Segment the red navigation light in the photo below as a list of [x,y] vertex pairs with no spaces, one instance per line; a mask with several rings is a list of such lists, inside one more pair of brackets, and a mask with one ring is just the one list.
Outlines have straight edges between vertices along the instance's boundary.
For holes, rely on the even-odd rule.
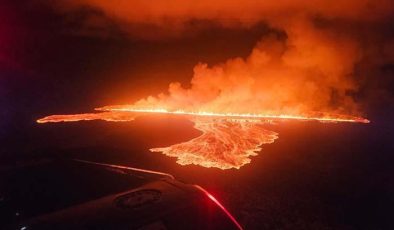
[[222,210],[231,220],[238,228],[238,229],[243,230],[242,226],[239,224],[235,218],[215,197],[203,188],[201,186],[195,185],[194,186],[200,190]]

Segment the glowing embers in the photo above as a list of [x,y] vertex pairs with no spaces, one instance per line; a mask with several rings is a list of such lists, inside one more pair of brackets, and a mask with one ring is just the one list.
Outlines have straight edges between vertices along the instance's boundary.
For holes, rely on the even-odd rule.
[[195,124],[195,128],[202,131],[202,135],[189,141],[167,147],[150,149],[153,152],[161,152],[168,156],[177,157],[177,163],[184,165],[194,164],[206,167],[214,167],[222,169],[239,168],[251,161],[249,157],[257,155],[257,152],[261,150],[260,145],[271,143],[278,137],[276,133],[263,128],[264,122],[228,120],[201,119],[193,118],[192,120]]

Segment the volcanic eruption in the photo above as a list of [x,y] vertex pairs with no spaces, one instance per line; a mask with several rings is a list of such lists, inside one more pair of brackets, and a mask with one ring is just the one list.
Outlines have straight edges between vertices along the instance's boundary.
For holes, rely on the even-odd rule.
[[[312,5],[304,1],[286,1],[281,4],[258,3],[246,0],[244,9],[251,13],[246,15],[233,4],[219,4],[220,1],[213,4],[184,4],[180,1],[177,9],[167,8],[158,3],[123,4],[121,10],[117,4],[108,4],[104,1],[80,1],[101,9],[110,16],[131,26],[124,29],[133,35],[149,36],[143,31],[139,31],[137,23],[151,23],[177,36],[185,30],[185,26],[191,19],[212,20],[225,27],[247,27],[264,20],[271,28],[270,32],[261,37],[247,57],[236,57],[215,65],[199,63],[193,68],[193,76],[189,85],[183,85],[179,82],[171,82],[166,92],[140,99],[133,103],[124,105],[112,105],[96,108],[97,113],[90,113],[67,115],[53,115],[39,119],[37,123],[90,120],[121,121],[130,121],[145,114],[169,114],[186,117],[194,123],[194,127],[202,132],[200,136],[186,142],[166,147],[154,148],[150,150],[178,158],[177,162],[183,165],[192,164],[223,169],[238,168],[251,161],[249,157],[261,150],[261,145],[274,142],[278,134],[266,129],[267,125],[288,120],[307,121],[369,123],[361,114],[360,107],[354,96],[359,88],[355,66],[363,57],[363,45],[350,33],[344,32],[343,28],[334,27],[330,20],[362,20],[374,23],[391,11],[382,4],[373,9],[381,14],[363,14],[370,9],[367,4],[359,1],[350,1],[334,7],[330,2],[318,1]],[[128,9],[136,14],[129,14]],[[219,8],[222,15],[217,14]]]
[[[239,58],[231,59],[224,63],[211,67],[206,64],[198,64],[194,69],[194,74],[190,88],[183,88],[180,83],[171,83],[167,93],[148,97],[129,105],[113,105],[95,109],[102,112],[70,115],[53,115],[38,120],[39,123],[90,120],[121,121],[132,121],[137,116],[148,114],[170,114],[188,117],[195,125],[195,128],[203,132],[200,136],[186,142],[162,148],[151,148],[152,152],[161,152],[167,156],[177,157],[177,162],[183,165],[194,164],[206,167],[216,167],[221,169],[238,168],[251,161],[249,157],[254,155],[261,150],[261,145],[274,142],[277,137],[276,133],[265,129],[264,125],[273,121],[293,120],[329,122],[346,122],[369,123],[367,119],[352,115],[356,111],[357,105],[346,92],[355,87],[348,77],[352,70],[353,61],[349,61],[349,57],[356,55],[357,51],[356,47],[352,46],[346,50],[337,50],[330,40],[320,45],[322,35],[312,31],[307,38],[309,43],[291,38],[283,39],[273,35],[260,41],[246,59]],[[312,49],[314,41],[316,46],[323,47],[316,50]],[[326,59],[331,60],[327,64]]]

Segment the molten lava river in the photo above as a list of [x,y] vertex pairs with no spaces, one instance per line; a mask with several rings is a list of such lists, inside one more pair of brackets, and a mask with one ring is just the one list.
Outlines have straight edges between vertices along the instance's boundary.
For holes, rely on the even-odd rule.
[[116,106],[96,109],[104,112],[66,115],[53,115],[37,120],[38,123],[59,122],[71,122],[89,120],[101,120],[119,122],[133,121],[136,117],[149,113],[162,114],[173,114],[186,117],[192,121],[196,129],[202,132],[200,136],[185,142],[166,147],[151,148],[150,151],[155,152],[160,152],[168,156],[177,157],[177,163],[184,165],[188,165],[193,164],[205,167],[215,167],[221,169],[229,169],[234,168],[238,169],[242,166],[251,162],[250,156],[255,156],[260,151],[263,144],[273,143],[278,136],[277,133],[265,129],[265,125],[285,120],[295,120],[308,121],[313,120],[323,122],[347,122],[368,123],[368,119],[343,115],[318,114],[306,116],[276,115],[248,114],[226,114],[202,112],[168,111],[164,109],[157,109],[151,110],[145,109],[133,109],[129,107]]

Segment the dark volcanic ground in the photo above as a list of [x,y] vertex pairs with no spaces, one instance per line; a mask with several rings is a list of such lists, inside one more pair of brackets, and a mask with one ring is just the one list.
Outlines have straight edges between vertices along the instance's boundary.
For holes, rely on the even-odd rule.
[[170,145],[196,136],[200,133],[192,128],[192,123],[185,119],[168,116],[139,117],[135,122],[113,123],[100,121],[52,124],[35,124],[34,120],[27,126],[5,139],[2,145],[2,166],[11,166],[27,160],[61,156],[85,159],[94,161],[126,165],[168,172],[183,181],[198,184],[206,188],[218,197],[236,215],[245,229],[393,229],[394,221],[392,209],[394,205],[394,170],[391,164],[394,160],[392,138],[394,129],[389,122],[374,121],[370,124],[332,124],[313,122],[284,122],[277,125],[267,125],[267,129],[273,130],[279,133],[279,138],[275,143],[263,146],[263,151],[257,156],[252,158],[252,162],[238,170],[222,170],[197,166],[182,166],[175,163],[175,158],[170,158],[158,153],[149,153],[148,148]]

